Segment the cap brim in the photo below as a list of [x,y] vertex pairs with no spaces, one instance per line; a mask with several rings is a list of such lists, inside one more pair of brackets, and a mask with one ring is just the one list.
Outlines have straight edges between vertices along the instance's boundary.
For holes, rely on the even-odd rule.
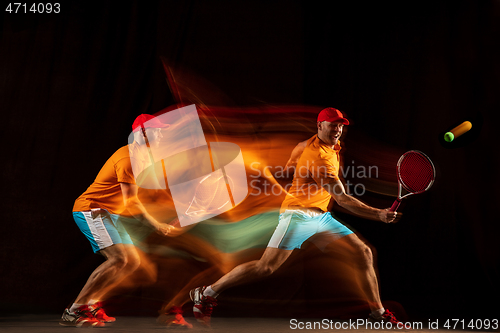
[[349,121],[345,118],[329,118],[331,119],[327,119],[325,120],[332,123],[337,122],[341,123],[345,125],[349,125]]
[[143,125],[145,129],[150,128],[160,128],[164,129],[170,127],[170,124],[166,124],[159,121],[153,121],[149,120],[144,124],[142,124],[133,129],[133,132],[135,132],[142,128]]

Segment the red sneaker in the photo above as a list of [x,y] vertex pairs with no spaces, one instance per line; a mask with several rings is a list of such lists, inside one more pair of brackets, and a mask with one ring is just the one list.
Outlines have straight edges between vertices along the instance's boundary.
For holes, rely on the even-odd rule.
[[103,323],[108,323],[117,321],[116,320],[116,318],[108,316],[102,307],[102,302],[97,302],[90,306],[89,307],[91,310],[92,315],[98,320]]
[[206,286],[202,286],[204,287],[199,287],[191,290],[189,294],[191,299],[195,304],[193,307],[193,313],[197,321],[207,326],[210,326],[211,315],[213,311],[213,309],[217,304],[216,299],[212,297],[203,295],[203,291],[205,290]]
[[173,306],[173,307],[169,309],[166,313],[162,314],[157,318],[157,322],[162,325],[164,325],[170,328],[193,328],[193,325],[189,323],[184,319],[183,314],[182,308],[177,306]]
[[91,311],[87,305],[82,305],[73,312],[70,312],[69,308],[65,309],[61,318],[59,324],[63,326],[86,327],[101,327],[105,325],[104,323],[95,318]]
[[371,314],[369,316],[369,320],[373,322],[383,322],[390,323],[392,324],[392,328],[403,329],[403,328],[407,329],[411,329],[411,325],[407,324],[403,324],[405,323],[399,321],[392,312],[387,309],[384,312],[381,317],[376,317]]

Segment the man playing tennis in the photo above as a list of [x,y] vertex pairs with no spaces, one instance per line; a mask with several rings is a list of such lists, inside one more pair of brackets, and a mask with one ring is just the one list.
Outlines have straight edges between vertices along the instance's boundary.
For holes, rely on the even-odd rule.
[[[133,272],[140,265],[140,256],[124,226],[125,222],[135,222],[139,221],[149,226],[158,233],[162,235],[173,235],[178,228],[159,222],[147,212],[137,195],[138,191],[133,172],[130,150],[146,150],[146,144],[155,145],[161,137],[161,127],[168,127],[151,115],[139,115],[132,126],[134,133],[134,142],[117,150],[104,165],[94,181],[89,187],[75,202],[73,209],[73,217],[78,226],[90,242],[95,253],[101,253],[106,259],[90,276],[72,305],[64,310],[60,323],[64,326],[89,327],[101,327],[104,323],[115,321],[115,318],[107,316],[102,307],[101,298],[107,291]],[[141,163],[135,159],[132,163]]]
[[326,108],[319,113],[317,121],[317,133],[304,144],[299,144],[294,151],[294,156],[299,156],[292,185],[281,207],[278,225],[261,259],[240,265],[211,285],[196,288],[190,291],[190,296],[194,304],[193,311],[197,320],[208,325],[218,294],[231,287],[251,282],[270,275],[280,267],[289,257],[294,249],[299,249],[304,242],[309,239],[313,240],[318,247],[325,252],[340,247],[349,251],[355,265],[360,269],[360,285],[371,310],[370,319],[377,321],[388,321],[392,323],[399,323],[394,315],[384,308],[380,300],[378,282],[373,263],[373,257],[370,248],[360,240],[356,234],[335,219],[328,210],[328,205],[332,196],[339,205],[360,216],[389,223],[394,221],[397,213],[384,209],[378,209],[367,205],[346,193],[343,185],[339,178],[340,138],[344,125],[350,125],[348,121],[338,109]]

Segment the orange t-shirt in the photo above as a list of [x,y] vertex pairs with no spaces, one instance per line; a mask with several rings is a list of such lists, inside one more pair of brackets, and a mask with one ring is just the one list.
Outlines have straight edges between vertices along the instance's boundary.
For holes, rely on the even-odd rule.
[[281,212],[284,212],[289,206],[310,207],[318,208],[326,212],[331,198],[331,194],[322,187],[334,180],[338,180],[340,160],[340,143],[332,147],[324,143],[316,135],[309,139],[303,152],[297,163],[293,181],[286,197],[281,206]]
[[73,211],[88,211],[95,208],[99,208],[104,209],[113,214],[118,214],[128,216],[132,216],[129,212],[125,210],[120,183],[126,183],[135,184],[135,180],[130,159],[129,150],[129,146],[124,146],[116,151],[107,161],[102,168],[94,181],[82,195],[77,198],[73,207]]

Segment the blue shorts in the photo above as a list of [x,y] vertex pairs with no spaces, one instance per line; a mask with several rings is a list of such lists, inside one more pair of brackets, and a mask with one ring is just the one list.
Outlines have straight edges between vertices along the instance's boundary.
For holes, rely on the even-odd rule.
[[135,218],[111,214],[105,210],[101,209],[97,209],[90,211],[73,212],[73,216],[76,223],[80,229],[90,242],[94,252],[96,252],[115,244],[133,244],[130,236],[125,229],[122,223],[131,220],[138,222]]
[[329,239],[334,240],[353,233],[350,229],[332,217],[331,212],[322,213],[309,209],[297,209],[293,210],[287,210],[280,215],[279,219],[279,223],[267,247],[277,248],[287,250],[299,249],[306,240],[317,234],[325,232],[329,234]]

